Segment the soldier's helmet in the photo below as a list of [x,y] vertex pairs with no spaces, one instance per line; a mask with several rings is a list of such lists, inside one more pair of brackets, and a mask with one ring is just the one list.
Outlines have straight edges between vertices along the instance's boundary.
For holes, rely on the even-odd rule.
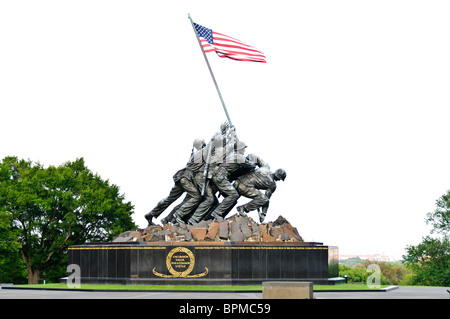
[[274,174],[279,180],[283,180],[284,181],[286,177],[286,171],[282,169],[277,169],[274,173]]
[[196,139],[195,139],[193,143],[193,147],[194,147],[198,150],[199,150],[203,147],[205,146],[205,141],[202,139],[198,139],[200,138]]
[[240,140],[236,143],[235,148],[236,151],[241,150],[246,148],[248,146],[242,141]]
[[222,135],[218,134],[216,134],[213,138],[213,146],[217,148],[218,147],[223,147],[224,145],[225,140]]
[[238,153],[238,154],[242,154],[242,156],[245,152],[245,148],[247,147],[245,143],[244,142],[239,140],[239,141],[234,144],[234,151]]

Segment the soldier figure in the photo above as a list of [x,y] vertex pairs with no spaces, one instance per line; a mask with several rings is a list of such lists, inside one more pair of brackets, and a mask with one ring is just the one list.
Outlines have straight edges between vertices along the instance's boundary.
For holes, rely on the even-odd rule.
[[256,167],[255,163],[251,162],[243,155],[246,147],[244,142],[240,141],[236,143],[236,149],[226,157],[224,162],[218,165],[213,168],[211,181],[217,188],[224,197],[223,201],[217,206],[211,214],[212,217],[218,220],[222,220],[231,210],[237,202],[239,195],[238,193],[231,183],[229,179],[231,175],[241,169],[252,170]]
[[210,183],[209,180],[212,176],[211,172],[215,166],[222,164],[227,155],[234,150],[236,138],[234,128],[230,128],[227,135],[227,130],[222,127],[221,126],[222,134],[216,134],[212,140],[213,145],[211,157],[210,156],[208,171],[204,172],[207,169],[206,164],[201,168],[195,176],[195,181],[200,191],[204,188],[203,200],[187,222],[191,224],[197,223],[208,215],[209,212],[218,205],[218,201],[215,195],[218,190],[217,186],[213,183]]
[[[202,199],[199,191],[193,182],[194,178],[194,175],[203,164],[203,155],[207,152],[207,148],[211,145],[206,146],[205,142],[200,139],[195,139],[193,145],[193,150],[190,158],[185,168],[178,171],[173,177],[174,185],[167,197],[160,201],[154,209],[144,216],[148,221],[149,225],[154,225],[152,218],[157,218],[161,213],[181,196],[185,192],[187,193],[186,197],[182,204],[178,210],[191,211],[198,206]],[[197,152],[193,151],[197,148]]]
[[[273,174],[266,166],[238,177],[234,185],[235,188],[240,195],[252,199],[249,203],[236,208],[241,216],[247,216],[247,212],[254,210],[258,210],[259,219],[261,223],[263,222],[267,213],[270,198],[276,189],[276,181],[282,180],[284,181],[286,177],[286,172],[282,169],[277,169]],[[265,194],[264,194],[258,190],[266,190]]]

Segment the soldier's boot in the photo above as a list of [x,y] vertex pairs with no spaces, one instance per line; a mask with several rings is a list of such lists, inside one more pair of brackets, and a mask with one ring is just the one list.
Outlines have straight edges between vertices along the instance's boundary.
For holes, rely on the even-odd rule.
[[262,211],[262,209],[258,208],[258,212],[260,223],[264,223],[263,222],[266,216]]
[[220,222],[224,221],[223,220],[223,218],[216,213],[214,211],[211,215],[214,219]]
[[152,220],[154,216],[149,213],[145,215],[145,219],[146,218],[148,222],[148,226],[156,225]]
[[166,218],[161,219],[161,223],[164,225],[169,223],[170,221],[171,223],[171,219],[168,217],[164,217]]
[[248,217],[248,215],[246,213],[244,206],[240,206],[236,207],[236,208],[240,216],[244,217]]
[[173,216],[173,220],[174,218],[176,222],[182,224],[186,224],[186,223],[183,219],[179,217],[177,213],[176,212]]

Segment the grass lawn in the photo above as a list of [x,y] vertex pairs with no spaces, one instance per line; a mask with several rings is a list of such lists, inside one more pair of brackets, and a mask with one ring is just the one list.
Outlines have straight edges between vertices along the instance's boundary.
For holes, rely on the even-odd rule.
[[[190,285],[184,286],[162,285],[104,285],[82,284],[80,289],[95,290],[151,290],[158,291],[156,290],[177,291],[262,291],[262,285],[246,286],[198,286]],[[355,284],[342,284],[338,285],[314,285],[314,291],[327,290],[368,290],[372,289],[365,285]],[[68,285],[56,283],[55,284],[23,285],[15,285],[15,287],[26,288],[57,289],[68,289]],[[385,288],[389,286],[382,286],[379,288]]]
[[344,290],[377,290],[389,287],[388,285],[382,285],[378,288],[371,288],[366,285],[362,284],[340,284],[336,285],[314,285],[313,288],[314,291],[327,290],[337,290],[335,291]]

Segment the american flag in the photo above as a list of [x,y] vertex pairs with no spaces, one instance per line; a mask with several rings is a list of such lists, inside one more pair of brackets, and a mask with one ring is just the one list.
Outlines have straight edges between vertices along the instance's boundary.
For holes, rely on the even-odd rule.
[[214,52],[220,57],[227,58],[239,61],[249,61],[266,63],[266,57],[261,51],[236,39],[214,31],[213,30],[194,23],[195,28],[205,52],[205,53]]

